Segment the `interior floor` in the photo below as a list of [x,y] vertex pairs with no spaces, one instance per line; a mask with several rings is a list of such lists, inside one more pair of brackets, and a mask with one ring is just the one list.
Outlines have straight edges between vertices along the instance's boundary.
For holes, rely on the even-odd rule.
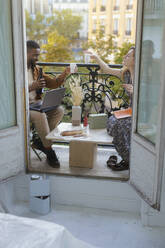
[[34,213],[30,211],[27,204],[21,204],[16,206],[15,211],[14,209],[16,215],[27,217],[40,219],[56,223],[62,225],[68,229],[73,235],[79,239],[89,243],[94,246],[102,248],[165,248],[165,228],[157,228],[145,227],[141,224],[139,215],[120,212],[115,212],[97,209],[76,207],[60,205],[56,205],[55,209],[52,209],[50,213],[46,215],[41,215]]

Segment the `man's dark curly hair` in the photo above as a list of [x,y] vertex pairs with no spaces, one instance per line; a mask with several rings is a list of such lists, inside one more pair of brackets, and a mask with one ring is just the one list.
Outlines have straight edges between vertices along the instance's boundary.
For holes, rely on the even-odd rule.
[[28,40],[27,43],[27,49],[40,49],[40,47],[38,43],[32,40]]

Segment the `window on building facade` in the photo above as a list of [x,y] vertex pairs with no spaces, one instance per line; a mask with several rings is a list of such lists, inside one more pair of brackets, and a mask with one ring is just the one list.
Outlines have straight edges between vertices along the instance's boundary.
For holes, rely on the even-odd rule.
[[127,11],[128,10],[133,8],[133,0],[128,0],[128,2],[126,6]]
[[0,1],[0,59],[1,57],[0,73],[1,77],[0,78],[0,83],[1,87],[0,94],[0,130],[3,129],[11,127],[16,125],[16,120],[15,99],[15,89],[14,78],[13,57],[13,48],[12,39],[11,10],[11,1],[9,0],[5,0],[7,1]]
[[114,23],[113,34],[117,35],[118,33],[118,27],[119,21],[116,17],[114,20]]
[[41,12],[40,4],[40,0],[34,0],[34,11],[35,15],[37,12]]
[[95,33],[96,33],[96,24],[97,26],[96,20],[93,20],[93,25],[92,32]]
[[32,0],[29,0],[30,9],[30,13],[33,13]]
[[101,18],[100,21],[100,27],[103,32],[105,32],[105,18]]
[[103,25],[104,27],[105,23],[105,18],[101,18],[100,21],[100,25]]
[[106,5],[107,1],[106,0],[102,0],[101,2],[100,11],[106,11]]
[[126,29],[125,34],[127,35],[131,35],[132,23],[132,19],[131,18],[127,18],[126,23]]
[[97,0],[93,0],[93,12],[96,12],[96,8]]
[[120,0],[116,0],[114,6],[114,10],[119,10]]

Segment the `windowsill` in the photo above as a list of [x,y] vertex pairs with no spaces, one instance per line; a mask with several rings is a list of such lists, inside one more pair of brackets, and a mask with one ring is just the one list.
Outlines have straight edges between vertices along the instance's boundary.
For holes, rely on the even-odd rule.
[[108,159],[110,155],[115,154],[116,156],[116,152],[113,147],[112,149],[111,147],[104,148],[98,147],[97,159],[96,163],[93,168],[94,169],[69,167],[69,146],[54,145],[54,149],[55,149],[60,161],[61,167],[57,169],[55,168],[51,168],[46,162],[45,156],[44,153],[40,154],[42,158],[42,161],[39,161],[39,160],[36,156],[32,150],[31,153],[31,164],[28,169],[29,174],[30,173],[45,173],[52,174],[60,176],[71,176],[84,178],[99,179],[106,179],[123,181],[127,181],[129,178],[129,170],[118,172],[114,172],[110,169],[107,167],[106,162]]

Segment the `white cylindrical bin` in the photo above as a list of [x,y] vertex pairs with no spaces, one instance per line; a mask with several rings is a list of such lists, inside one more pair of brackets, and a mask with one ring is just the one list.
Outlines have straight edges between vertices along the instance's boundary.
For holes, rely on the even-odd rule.
[[72,106],[72,125],[75,126],[79,126],[81,123],[81,107],[79,106]]
[[34,212],[41,214],[48,214],[50,211],[50,185],[48,176],[45,177],[37,175],[32,175],[30,179],[30,209],[33,213]]

